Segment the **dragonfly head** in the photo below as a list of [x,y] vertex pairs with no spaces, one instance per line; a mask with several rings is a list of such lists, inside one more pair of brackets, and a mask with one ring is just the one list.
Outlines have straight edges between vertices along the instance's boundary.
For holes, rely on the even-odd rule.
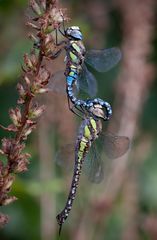
[[94,105],[90,107],[89,111],[97,118],[102,118],[103,120],[107,120],[107,118],[103,109],[102,105],[98,104],[94,104]]
[[72,27],[68,27],[66,30],[65,34],[67,38],[75,40],[82,40],[83,38],[82,34],[79,27],[77,26],[70,26]]

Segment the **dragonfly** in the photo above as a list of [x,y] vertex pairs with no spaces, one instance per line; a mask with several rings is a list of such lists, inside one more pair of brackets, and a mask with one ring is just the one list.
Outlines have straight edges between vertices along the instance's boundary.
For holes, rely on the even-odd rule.
[[[65,221],[69,215],[72,208],[73,202],[75,198],[83,165],[84,165],[84,169],[87,174],[89,179],[91,182],[100,183],[103,179],[105,174],[104,169],[104,154],[100,154],[100,149],[103,149],[108,159],[115,159],[125,154],[128,150],[130,145],[130,141],[128,137],[124,136],[117,136],[113,134],[109,133],[107,134],[103,132],[102,125],[102,119],[99,117],[92,117],[87,115],[81,124],[79,128],[75,146],[71,144],[64,145],[57,154],[56,161],[60,163],[67,165],[66,158],[70,158],[71,162],[73,157],[75,160],[72,181],[67,201],[64,208],[57,216],[57,221],[60,227],[59,234],[61,233],[62,226]],[[103,109],[98,106],[99,116],[104,116]]]
[[[97,82],[94,76],[88,69],[88,65],[92,67],[99,72],[105,72],[109,70],[117,64],[121,58],[121,51],[116,47],[100,50],[92,50],[86,51],[85,47],[83,43],[83,36],[81,31],[78,26],[72,26],[65,29],[63,33],[59,28],[59,30],[66,39],[66,40],[61,42],[56,44],[59,45],[64,42],[64,48],[66,52],[65,62],[66,68],[64,74],[66,77],[66,85],[65,90],[64,85],[60,83],[60,77],[57,76],[55,82],[55,76],[50,84],[51,90],[58,91],[63,89],[67,94],[68,100],[69,109],[73,112],[75,107],[78,110],[84,112],[83,108],[90,113],[89,109],[94,101],[98,101],[100,105],[99,99],[88,99],[88,102],[84,100],[78,99],[75,93],[74,89],[77,87],[78,91],[82,90],[88,94],[92,98],[96,96],[97,90]],[[108,114],[108,120],[111,115],[111,108],[109,103],[105,101],[101,100]],[[62,50],[61,48],[55,55],[59,54]],[[70,106],[70,100],[73,105],[73,107]],[[56,86],[58,81],[60,86]]]

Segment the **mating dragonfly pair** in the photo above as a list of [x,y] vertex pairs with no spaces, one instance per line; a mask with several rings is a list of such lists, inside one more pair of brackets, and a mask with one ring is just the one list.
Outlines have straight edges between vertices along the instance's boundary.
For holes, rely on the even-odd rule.
[[[70,147],[66,146],[61,149],[57,159],[66,161],[65,156],[67,156],[66,152],[69,152],[71,147],[74,152],[75,163],[71,187],[65,208],[57,215],[57,219],[61,232],[62,225],[68,216],[72,206],[76,193],[83,163],[85,160],[86,170],[90,180],[97,183],[101,181],[104,175],[102,158],[104,158],[104,154],[100,156],[100,151],[96,150],[96,139],[103,144],[102,148],[105,152],[108,158],[113,159],[122,156],[129,149],[129,139],[124,136],[116,136],[112,134],[103,134],[102,129],[102,124],[101,120],[109,120],[112,114],[112,110],[109,103],[101,99],[97,98],[85,100],[80,99],[75,96],[74,88],[81,89],[85,91],[90,97],[94,97],[97,92],[97,82],[94,76],[88,69],[86,65],[87,64],[91,66],[100,72],[104,72],[110,70],[113,66],[117,64],[121,57],[121,53],[119,49],[113,48],[102,50],[94,50],[86,51],[82,41],[82,34],[79,27],[70,27],[63,31],[59,30],[66,39],[64,48],[66,52],[66,68],[65,72],[66,80],[66,89],[70,111],[79,114],[74,111],[77,110],[82,113],[83,120],[78,132],[78,135],[75,146]],[[51,90],[57,91],[61,89],[63,85],[57,86],[57,80],[51,83]],[[72,108],[70,105],[71,102]]]

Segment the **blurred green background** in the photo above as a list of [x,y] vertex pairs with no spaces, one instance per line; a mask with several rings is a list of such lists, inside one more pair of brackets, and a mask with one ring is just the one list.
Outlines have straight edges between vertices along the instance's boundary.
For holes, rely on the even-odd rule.
[[[105,188],[105,181],[99,187],[88,182],[83,176],[73,209],[68,219],[64,225],[60,239],[70,239],[129,240],[152,240],[157,239],[157,128],[156,120],[157,116],[157,88],[156,73],[153,69],[151,76],[151,83],[147,87],[147,91],[143,97],[143,102],[139,107],[140,114],[135,122],[135,129],[133,133],[132,146],[126,171],[126,177],[112,202],[105,206],[101,206],[99,196]],[[28,138],[27,149],[32,155],[28,171],[17,176],[11,193],[20,199],[12,204],[1,208],[1,212],[10,215],[10,221],[0,232],[0,240],[19,240],[23,239],[40,240],[58,239],[58,227],[56,221],[56,215],[64,206],[70,185],[71,175],[62,169],[56,166],[54,159],[58,144],[71,140],[76,131],[77,121],[68,111],[64,96],[50,95],[42,99],[48,103],[48,112],[41,120],[39,128]],[[84,35],[84,41],[87,48],[99,48],[119,46],[125,51],[124,60],[113,69],[104,75],[95,73],[96,77],[99,81],[99,97],[105,99],[115,106],[118,106],[116,98],[123,87],[118,85],[120,73],[129,68],[124,62],[127,56],[125,36],[127,39],[127,20],[123,13],[125,12],[124,1],[109,1],[105,0],[96,2],[92,0],[69,1],[61,1],[72,20],[69,24],[80,26]],[[17,98],[16,85],[20,77],[24,52],[30,52],[32,44],[27,37],[28,30],[25,26],[28,13],[28,0],[0,0],[0,82],[0,123],[5,125],[9,124],[8,109],[15,106]],[[157,47],[156,10],[155,1],[142,1],[146,6],[146,17],[149,13],[153,19],[148,24],[151,29],[149,33],[151,35],[146,45],[149,45],[148,56],[142,55],[147,59],[143,61],[154,69],[157,61]],[[64,68],[63,58],[59,58],[56,68]],[[8,135],[0,129],[0,139]],[[135,90],[139,87],[134,80]],[[133,1],[137,7],[140,1]],[[136,17],[133,26],[136,30]],[[143,71],[142,66],[138,71]],[[56,101],[60,102],[56,107]],[[101,211],[105,215],[101,217]],[[132,15],[135,13],[130,9]],[[132,42],[137,41],[132,38]],[[105,76],[106,81],[102,81]]]

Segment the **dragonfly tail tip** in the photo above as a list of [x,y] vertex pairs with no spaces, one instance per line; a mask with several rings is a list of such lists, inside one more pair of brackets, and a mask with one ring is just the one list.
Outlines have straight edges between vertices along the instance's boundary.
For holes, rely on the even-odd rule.
[[59,238],[61,236],[62,224],[59,224]]

